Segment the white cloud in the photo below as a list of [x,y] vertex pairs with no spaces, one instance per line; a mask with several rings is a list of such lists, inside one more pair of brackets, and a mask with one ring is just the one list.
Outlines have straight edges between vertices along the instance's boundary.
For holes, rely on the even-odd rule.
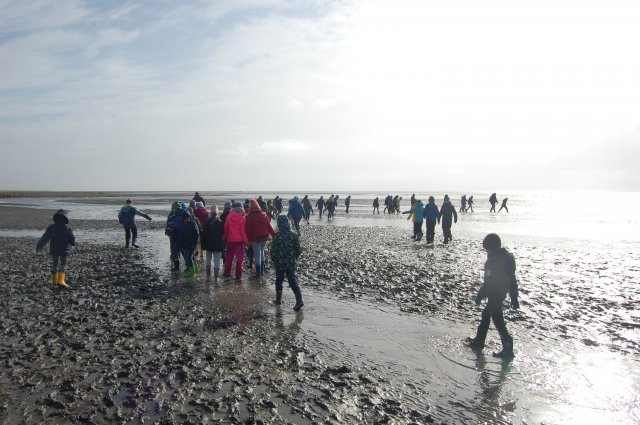
[[282,140],[284,141],[264,142],[260,145],[260,149],[268,153],[284,153],[288,154],[297,153],[311,149],[309,145],[310,144],[295,140]]

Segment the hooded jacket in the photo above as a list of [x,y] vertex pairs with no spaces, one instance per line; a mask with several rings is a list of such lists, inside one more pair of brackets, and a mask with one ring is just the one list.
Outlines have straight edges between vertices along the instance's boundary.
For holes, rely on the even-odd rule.
[[413,222],[416,223],[422,223],[424,218],[424,207],[422,203],[422,201],[417,201],[414,207],[411,209],[402,213],[403,214],[413,214]]
[[224,240],[230,243],[234,243],[241,242],[248,245],[248,240],[245,228],[246,219],[243,213],[239,212],[234,209],[229,214],[226,219],[224,223]]
[[428,202],[428,204],[424,207],[423,216],[427,221],[434,221],[438,220],[439,216],[439,210],[437,206],[434,202]]
[[203,204],[197,201],[196,206],[196,207],[193,212],[194,215],[198,220],[202,229],[204,229],[210,216],[210,215],[209,211],[205,208]]
[[294,197],[291,204],[288,209],[287,216],[291,216],[294,220],[299,221],[304,215],[304,210],[297,196],[294,196]]
[[181,248],[190,248],[194,249],[198,244],[200,234],[197,223],[192,220],[183,223],[177,232],[177,237],[176,241]]
[[71,228],[68,224],[69,220],[64,210],[58,210],[53,216],[54,223],[49,226],[38,242],[36,249],[39,251],[50,241],[50,254],[54,256],[68,256],[70,253],[70,247],[75,245],[75,237]]
[[211,215],[205,226],[202,234],[201,235],[201,246],[205,251],[219,252],[223,251],[224,247],[223,237],[224,233],[224,224],[217,215]]
[[133,206],[129,204],[125,204],[121,209],[118,215],[119,221],[125,229],[129,229],[135,227],[135,216],[139,215],[147,219],[147,220],[151,220],[151,217],[145,213],[138,210]]
[[440,212],[438,216],[438,221],[442,220],[442,225],[446,227],[451,227],[452,220],[457,223],[457,213],[450,201],[446,200],[440,208]]
[[250,213],[246,216],[245,229],[247,237],[249,242],[254,242],[259,243],[268,241],[269,235],[275,235],[275,232],[266,213],[262,211],[257,201],[253,200],[251,203]]
[[273,238],[271,246],[270,255],[272,261],[277,270],[295,270],[298,257],[300,256],[301,252],[298,235],[291,231],[290,223],[286,216],[280,215],[277,222],[278,230]]

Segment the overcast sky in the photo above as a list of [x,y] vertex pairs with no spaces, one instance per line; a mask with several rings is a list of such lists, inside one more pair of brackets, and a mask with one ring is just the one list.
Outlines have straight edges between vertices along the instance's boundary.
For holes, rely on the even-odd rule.
[[288,0],[160,1],[0,0],[0,189],[105,190],[382,190],[475,190],[500,191],[562,189],[640,190],[640,3],[635,0],[467,1],[370,1]]

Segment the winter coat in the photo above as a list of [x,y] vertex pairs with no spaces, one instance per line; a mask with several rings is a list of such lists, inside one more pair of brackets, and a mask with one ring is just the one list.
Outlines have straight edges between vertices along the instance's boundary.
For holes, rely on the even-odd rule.
[[477,295],[480,300],[486,297],[502,299],[509,293],[512,300],[518,299],[518,287],[517,280],[515,275],[516,265],[513,255],[504,248],[501,248],[494,253],[489,254],[484,266],[484,282]]
[[249,242],[266,242],[271,234],[274,236],[275,232],[266,213],[259,211],[253,211],[246,217],[245,228],[246,234]]
[[325,200],[323,198],[319,198],[315,205],[318,209],[323,209],[325,206]]
[[246,244],[248,244],[248,238],[245,229],[246,218],[243,214],[237,211],[232,210],[227,217],[224,226],[224,240],[230,243],[239,242]]
[[64,211],[60,210],[54,214],[53,219],[54,223],[49,226],[37,244],[36,250],[39,251],[50,241],[50,254],[54,256],[68,256],[70,253],[71,246],[75,246],[75,237],[71,228],[68,224],[68,218]]
[[438,219],[439,215],[439,210],[436,204],[431,202],[429,202],[424,208],[423,217],[428,221],[434,221]]
[[204,229],[210,216],[210,212],[205,208],[201,208],[197,208],[193,211],[194,215],[198,220],[200,224],[202,229]]
[[413,214],[413,222],[416,223],[421,223],[423,222],[424,214],[424,207],[421,201],[418,201],[415,206],[411,209],[402,213],[403,214]]
[[177,230],[181,227],[182,223],[182,210],[178,209],[171,211],[167,218],[165,229],[165,235],[172,237],[177,235]]
[[273,238],[271,245],[270,256],[273,263],[277,270],[295,270],[297,260],[301,253],[300,245],[298,235],[291,231],[291,227],[287,217],[282,215],[278,217],[278,230]]
[[202,206],[206,206],[206,205],[205,201],[203,197],[199,195],[192,197],[192,201],[199,202],[200,202],[204,205]]
[[135,221],[135,216],[139,215],[147,219],[147,220],[151,220],[151,217],[145,213],[138,210],[131,205],[127,204],[122,207],[118,215],[119,222],[122,224],[125,229],[130,229],[136,226]]
[[457,213],[451,202],[447,202],[449,201],[443,203],[442,207],[440,208],[440,212],[438,216],[438,221],[442,221],[443,227],[451,227],[452,220],[457,223]]
[[291,216],[294,220],[299,221],[304,215],[304,210],[297,197],[294,197],[291,204],[288,209],[287,216]]
[[198,245],[199,237],[199,232],[197,224],[193,221],[187,221],[189,222],[184,222],[180,228],[177,233],[177,237],[176,241],[181,248],[194,248]]
[[217,217],[211,217],[207,222],[201,235],[201,246],[205,251],[220,252],[224,250],[224,243],[223,239],[224,231],[224,223]]

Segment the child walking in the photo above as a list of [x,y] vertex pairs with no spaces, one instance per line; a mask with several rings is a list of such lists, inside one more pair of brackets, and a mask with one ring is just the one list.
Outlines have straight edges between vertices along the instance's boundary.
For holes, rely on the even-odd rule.
[[149,221],[153,220],[150,216],[143,212],[136,209],[133,205],[133,201],[130,197],[121,209],[118,215],[119,222],[123,225],[125,232],[125,247],[128,248],[131,240],[131,246],[138,249],[139,247],[136,243],[138,233],[135,221],[135,216],[140,215]]
[[186,264],[187,268],[184,274],[185,277],[194,277],[197,270],[195,267],[193,257],[194,252],[198,245],[199,237],[199,232],[198,225],[194,222],[190,213],[186,211],[182,213],[182,224],[178,231],[177,242]]
[[52,284],[67,288],[69,288],[65,281],[65,271],[67,258],[70,254],[71,246],[75,246],[75,237],[72,228],[68,225],[69,221],[67,215],[67,211],[60,209],[54,213],[53,218],[54,223],[50,225],[37,243],[36,252],[40,252],[45,245],[50,241],[50,253],[52,260],[51,264]]
[[211,209],[210,217],[206,223],[201,238],[201,248],[206,251],[205,264],[207,281],[211,280],[212,258],[213,260],[213,265],[214,283],[217,283],[219,276],[221,259],[224,248],[223,236],[224,232],[224,224],[218,215],[218,210],[216,206],[212,206]]
[[274,304],[279,306],[282,302],[282,291],[285,274],[286,275],[289,285],[295,296],[296,303],[293,308],[295,312],[299,310],[304,306],[300,289],[296,279],[295,271],[296,267],[296,262],[301,253],[298,235],[292,231],[288,218],[282,215],[278,217],[277,224],[278,230],[273,239],[270,254],[276,270],[276,297]]

